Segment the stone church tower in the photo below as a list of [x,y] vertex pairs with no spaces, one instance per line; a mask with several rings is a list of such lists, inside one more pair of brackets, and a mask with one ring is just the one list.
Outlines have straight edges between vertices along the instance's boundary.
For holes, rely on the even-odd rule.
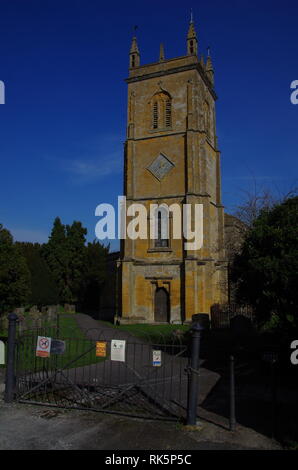
[[[171,233],[173,213],[168,212],[169,238],[164,239],[159,228],[162,217],[162,209],[156,212],[158,230],[157,239],[122,240],[120,263],[120,287],[119,306],[121,323],[129,322],[152,323],[191,321],[193,314],[209,313],[212,305],[226,300],[226,266],[224,248],[224,210],[221,199],[220,154],[217,145],[215,103],[217,98],[214,88],[214,71],[209,53],[206,61],[198,58],[198,41],[194,24],[191,20],[187,37],[187,55],[166,60],[162,44],[158,61],[147,65],[140,65],[140,54],[136,37],[133,38],[129,56],[128,107],[127,139],[125,145],[124,190],[128,207],[133,203],[143,204],[149,210],[150,204],[203,205],[203,247],[197,250],[185,250],[185,239],[175,239]],[[149,228],[152,216],[148,215],[147,223]]]

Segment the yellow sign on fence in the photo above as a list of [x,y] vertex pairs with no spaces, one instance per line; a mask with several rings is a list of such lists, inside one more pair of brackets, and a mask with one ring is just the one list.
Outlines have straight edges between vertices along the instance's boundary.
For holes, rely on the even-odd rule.
[[105,342],[96,342],[96,356],[99,357],[106,357],[106,347],[107,343]]

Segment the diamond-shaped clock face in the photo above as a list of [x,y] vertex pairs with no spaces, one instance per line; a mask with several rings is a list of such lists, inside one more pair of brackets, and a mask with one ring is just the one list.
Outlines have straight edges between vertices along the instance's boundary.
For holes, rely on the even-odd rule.
[[173,169],[175,165],[166,157],[162,154],[160,154],[149,166],[147,169],[160,181]]

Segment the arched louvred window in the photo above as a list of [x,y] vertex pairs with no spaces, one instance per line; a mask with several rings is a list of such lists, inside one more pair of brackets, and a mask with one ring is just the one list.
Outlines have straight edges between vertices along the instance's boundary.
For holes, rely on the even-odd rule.
[[132,67],[135,67],[135,55],[132,55]]
[[156,100],[153,104],[153,128],[156,129],[158,128],[158,104]]
[[166,127],[168,128],[172,126],[171,106],[171,101],[172,100],[168,99],[166,101],[166,111],[165,109],[166,116],[165,114]]
[[190,53],[193,54],[194,50],[193,43],[192,39],[190,42]]
[[167,128],[172,128],[172,105],[171,100],[172,102],[170,95],[166,92],[162,91],[155,94],[151,102],[152,110],[152,129],[158,129],[163,130]]

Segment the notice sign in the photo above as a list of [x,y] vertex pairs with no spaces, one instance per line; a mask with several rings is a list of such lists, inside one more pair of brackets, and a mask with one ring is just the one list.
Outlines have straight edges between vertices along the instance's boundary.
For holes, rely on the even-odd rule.
[[50,353],[53,354],[64,354],[66,346],[64,341],[55,339],[53,339],[51,340],[51,344]]
[[112,361],[125,362],[125,351],[126,341],[124,340],[112,340],[111,343],[111,359]]
[[161,351],[153,350],[153,366],[156,367],[160,367],[161,365]]
[[96,356],[99,357],[106,357],[106,347],[107,343],[105,342],[96,342]]
[[48,357],[50,356],[51,344],[51,338],[47,337],[38,336],[37,343],[36,352],[36,356],[41,357]]

